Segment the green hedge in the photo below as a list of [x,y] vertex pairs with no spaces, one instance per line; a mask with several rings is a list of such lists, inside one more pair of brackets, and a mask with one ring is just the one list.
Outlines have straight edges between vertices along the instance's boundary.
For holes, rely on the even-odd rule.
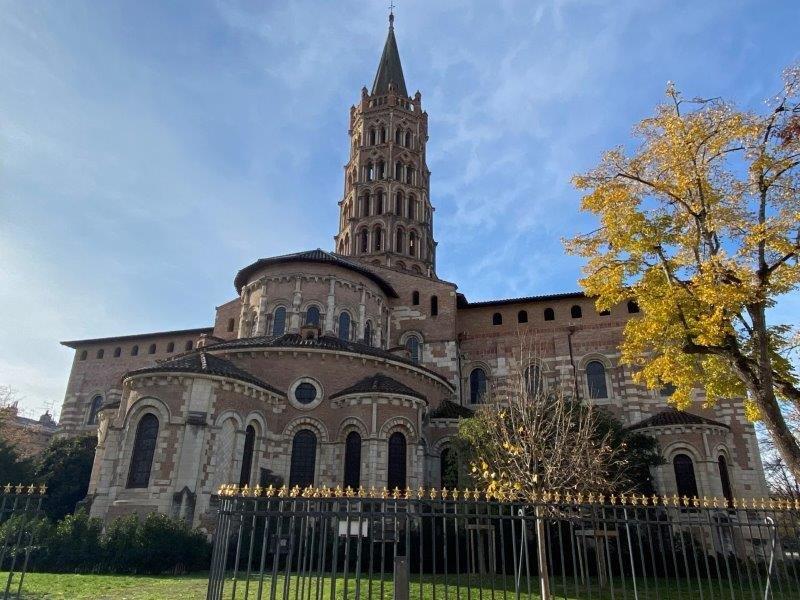
[[[31,570],[51,572],[134,573],[150,574],[177,573],[208,569],[211,548],[204,533],[192,529],[185,523],[157,513],[148,514],[142,521],[135,515],[115,519],[103,532],[102,523],[98,518],[90,518],[83,509],[53,524],[43,518],[25,524],[26,531],[34,534],[35,549],[32,555]],[[0,526],[0,540],[18,531],[19,519],[13,518]]]

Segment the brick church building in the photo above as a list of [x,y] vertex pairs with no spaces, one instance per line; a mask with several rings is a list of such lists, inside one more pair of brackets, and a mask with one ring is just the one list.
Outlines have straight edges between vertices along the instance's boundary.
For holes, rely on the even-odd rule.
[[[449,456],[447,449],[459,423],[519,371],[546,387],[571,389],[583,400],[608,408],[628,426],[646,431],[658,439],[666,462],[652,473],[659,493],[748,497],[766,496],[766,484],[753,426],[746,420],[741,402],[722,401],[704,410],[700,393],[690,413],[668,408],[668,390],[652,391],[633,383],[631,367],[620,364],[618,348],[625,323],[639,311],[632,301],[600,314],[581,292],[475,302],[460,294],[455,284],[438,278],[427,159],[428,121],[420,92],[408,95],[391,16],[389,30],[372,89],[362,88],[358,104],[350,108],[350,148],[333,251],[314,250],[256,260],[234,275],[235,298],[217,308],[212,327],[62,342],[76,351],[59,426],[62,436],[96,432],[99,439],[87,501],[93,515],[108,519],[133,512],[161,511],[200,524],[219,485],[229,483],[385,487],[440,487]],[[539,350],[535,360],[519,352],[521,334],[536,341]]]

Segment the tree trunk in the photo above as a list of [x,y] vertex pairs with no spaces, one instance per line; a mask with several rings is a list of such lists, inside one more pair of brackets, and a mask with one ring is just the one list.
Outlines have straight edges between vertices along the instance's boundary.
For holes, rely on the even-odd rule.
[[766,321],[766,310],[765,303],[761,302],[747,307],[752,321],[753,337],[758,368],[758,373],[749,372],[749,381],[745,381],[753,396],[760,410],[764,423],[772,438],[775,445],[795,479],[800,480],[800,444],[795,436],[789,428],[776,398],[772,364],[770,353],[770,343]]
[[800,444],[788,426],[772,389],[761,389],[755,393],[754,398],[760,410],[763,421],[776,447],[795,479],[800,481]]

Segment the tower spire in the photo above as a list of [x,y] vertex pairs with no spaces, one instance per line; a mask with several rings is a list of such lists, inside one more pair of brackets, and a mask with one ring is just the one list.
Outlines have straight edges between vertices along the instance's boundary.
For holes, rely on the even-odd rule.
[[394,85],[394,90],[399,96],[407,97],[408,95],[405,83],[397,44],[394,33],[394,16],[393,11],[394,5],[390,3],[389,26],[389,30],[379,65],[372,88],[372,95],[382,95],[387,94],[390,82]]

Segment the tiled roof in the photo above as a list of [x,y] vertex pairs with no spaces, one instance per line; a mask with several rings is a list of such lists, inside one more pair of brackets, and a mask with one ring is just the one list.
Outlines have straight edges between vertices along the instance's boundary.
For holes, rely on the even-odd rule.
[[396,93],[400,96],[404,97],[408,96],[393,27],[390,20],[390,26],[389,30],[372,89],[372,94],[386,94],[390,83],[394,84]]
[[586,298],[587,296],[582,292],[569,292],[514,298],[473,302],[469,302],[463,294],[457,294],[457,304],[458,308],[471,308],[495,306],[507,305],[521,303],[551,300],[574,299]]
[[163,362],[158,365],[128,372],[126,376],[154,373],[193,373],[215,375],[238,380],[254,385],[281,395],[285,395],[285,393],[239,368],[229,361],[209,354],[203,351],[193,353]]
[[433,419],[445,419],[468,418],[473,416],[473,412],[468,408],[445,399],[440,404],[440,405],[431,411],[429,416]]
[[300,348],[319,349],[355,353],[390,360],[413,366],[433,375],[452,389],[452,387],[443,375],[416,363],[409,359],[394,353],[362,343],[342,340],[335,336],[325,335],[314,338],[305,338],[298,334],[289,333],[278,337],[270,336],[262,336],[236,339],[207,346],[205,349],[209,351],[257,348]]
[[376,373],[375,375],[366,377],[353,385],[332,395],[331,398],[335,398],[353,394],[376,392],[381,392],[414,397],[424,400],[426,400],[425,396],[400,382],[388,376],[381,373]]
[[726,424],[684,411],[680,411],[670,408],[645,419],[629,427],[630,430],[640,429],[644,428],[683,425],[704,425],[729,428]]
[[241,292],[242,287],[246,284],[252,274],[265,266],[300,261],[332,264],[349,269],[367,277],[378,285],[389,297],[398,298],[397,293],[389,283],[375,273],[356,262],[335,254],[318,249],[314,250],[260,259],[239,271],[236,276],[234,282],[237,292]]
[[65,341],[60,342],[66,347],[76,348],[81,345],[105,342],[122,342],[145,338],[172,336],[192,335],[211,334],[213,331],[213,327],[199,328],[176,330],[128,335],[111,337]]

